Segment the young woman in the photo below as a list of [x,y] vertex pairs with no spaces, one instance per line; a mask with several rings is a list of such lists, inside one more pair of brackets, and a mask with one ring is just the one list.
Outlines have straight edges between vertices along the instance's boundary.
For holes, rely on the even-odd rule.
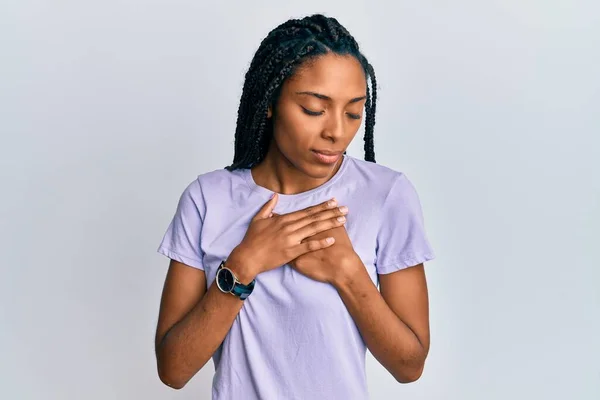
[[[156,356],[160,380],[174,388],[182,388],[212,357],[214,362],[213,399],[367,399],[365,348],[400,382],[412,382],[420,377],[429,348],[428,295],[423,263],[435,257],[426,235],[418,195],[406,175],[375,163],[373,144],[377,82],[372,67],[360,51],[357,42],[336,19],[315,15],[287,21],[270,32],[260,45],[246,75],[238,113],[233,163],[225,168],[202,174],[183,191],[174,217],[158,250],[171,260],[163,290],[156,336]],[[357,132],[365,118],[365,161],[345,154]]]

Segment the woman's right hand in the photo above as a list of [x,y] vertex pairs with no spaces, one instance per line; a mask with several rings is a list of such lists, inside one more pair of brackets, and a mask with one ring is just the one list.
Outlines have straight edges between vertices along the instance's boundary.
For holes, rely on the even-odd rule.
[[248,283],[258,274],[281,266],[303,254],[331,246],[334,242],[333,238],[326,238],[319,240],[313,240],[301,241],[318,233],[341,226],[345,223],[345,215],[347,210],[337,206],[336,200],[332,199],[317,205],[287,214],[279,215],[274,215],[273,210],[277,202],[278,196],[276,192],[273,197],[266,203],[253,218],[242,241],[231,253],[226,262],[227,267],[232,269],[243,283]]

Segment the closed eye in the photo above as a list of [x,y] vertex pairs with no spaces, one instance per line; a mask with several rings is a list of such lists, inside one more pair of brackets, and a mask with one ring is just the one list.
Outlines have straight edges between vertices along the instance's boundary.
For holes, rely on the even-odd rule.
[[313,111],[301,106],[304,112],[305,113],[312,116],[318,116],[323,114],[323,112],[321,111]]
[[[312,116],[319,116],[323,114],[325,112],[321,111],[314,111],[301,106],[302,109],[305,114]],[[357,120],[361,119],[361,115],[359,114],[347,113],[348,117],[352,119]]]

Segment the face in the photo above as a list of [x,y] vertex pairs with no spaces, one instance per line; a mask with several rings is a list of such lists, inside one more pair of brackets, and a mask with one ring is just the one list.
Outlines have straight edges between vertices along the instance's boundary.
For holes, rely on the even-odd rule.
[[[352,56],[343,56],[327,54],[309,62],[300,68],[293,77],[286,80],[282,87],[281,94],[274,113],[269,110],[269,116],[273,117],[274,140],[271,151],[276,151],[298,170],[313,178],[321,178],[329,176],[339,163],[342,155],[354,138],[361,124],[366,98],[366,79],[364,71],[357,59]],[[332,157],[318,152],[335,153]]]

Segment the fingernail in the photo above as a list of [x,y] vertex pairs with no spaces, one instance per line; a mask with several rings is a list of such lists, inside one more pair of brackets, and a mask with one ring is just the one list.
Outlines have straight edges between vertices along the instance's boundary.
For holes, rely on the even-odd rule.
[[340,211],[345,214],[346,213],[348,212],[348,208],[347,206],[343,206],[339,208]]
[[326,239],[326,241],[329,245],[330,244],[334,242],[334,238],[330,237]]
[[344,222],[346,219],[345,217],[341,216],[336,219],[340,222]]
[[337,204],[337,202],[335,198],[331,200],[328,203],[328,207],[335,207]]

